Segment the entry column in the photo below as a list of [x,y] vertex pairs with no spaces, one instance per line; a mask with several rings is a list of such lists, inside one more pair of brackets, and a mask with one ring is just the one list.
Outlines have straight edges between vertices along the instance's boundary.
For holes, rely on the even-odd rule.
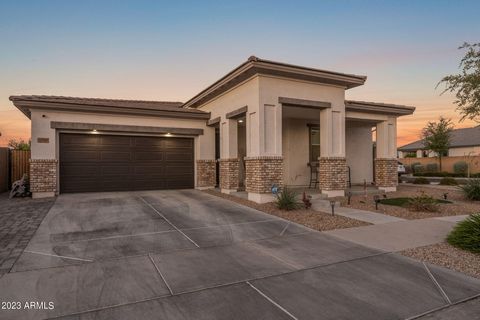
[[220,161],[219,176],[221,192],[228,193],[236,192],[238,190],[239,182],[239,165],[238,152],[237,121],[234,119],[222,119],[220,126]]
[[378,123],[376,127],[376,148],[375,171],[375,180],[376,186],[380,189],[388,192],[392,191],[396,191],[396,187],[398,183],[398,167],[396,155],[396,118],[391,116],[388,120]]
[[339,107],[333,107],[320,110],[320,145],[319,170],[319,187],[322,193],[329,197],[344,196],[344,191],[347,186],[347,170],[345,152],[345,108]]

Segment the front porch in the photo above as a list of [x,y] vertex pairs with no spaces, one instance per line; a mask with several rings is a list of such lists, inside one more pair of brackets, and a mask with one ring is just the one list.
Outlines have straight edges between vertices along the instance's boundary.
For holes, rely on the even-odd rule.
[[[271,189],[273,185],[294,188],[311,193],[318,193],[326,197],[344,196],[346,191],[361,193],[365,184],[370,192],[394,191],[397,183],[397,169],[395,156],[396,118],[387,116],[379,117],[370,117],[332,109],[330,104],[319,104],[315,101],[292,99],[278,99],[285,102],[272,107],[268,106],[264,108],[264,127],[259,132],[264,134],[252,134],[255,124],[253,119],[249,119],[249,112],[246,108],[227,114],[224,121],[210,122],[216,132],[217,176],[216,185],[224,193],[239,195],[253,201],[260,203],[268,202],[273,200]],[[252,149],[263,146],[260,155],[252,156]],[[318,183],[311,183],[313,175],[318,177]],[[375,139],[377,147],[373,148]]]

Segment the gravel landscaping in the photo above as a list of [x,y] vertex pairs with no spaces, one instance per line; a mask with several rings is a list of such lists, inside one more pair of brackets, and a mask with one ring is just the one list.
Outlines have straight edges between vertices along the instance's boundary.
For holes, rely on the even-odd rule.
[[302,209],[287,211],[281,210],[276,207],[275,203],[270,203],[260,204],[234,196],[222,193],[215,190],[205,190],[206,193],[227,199],[234,202],[262,211],[305,226],[319,231],[323,231],[356,227],[371,225],[368,223],[345,217],[339,216],[332,216],[328,214],[310,209]]
[[442,266],[450,269],[464,273],[474,277],[480,278],[480,255],[456,248],[447,243],[441,243],[439,244],[431,245],[412,249],[408,249],[399,253],[406,256],[429,263]]
[[343,197],[338,199],[342,206],[382,213],[393,216],[406,219],[420,219],[434,217],[460,215],[470,214],[480,212],[480,202],[470,201],[465,199],[461,191],[451,188],[442,188],[407,186],[399,185],[396,192],[387,193],[388,198],[410,197],[417,196],[423,192],[437,199],[443,199],[444,193],[448,193],[448,200],[454,202],[449,204],[439,204],[438,208],[438,212],[419,212],[411,211],[407,208],[390,205],[379,204],[378,210],[375,210],[374,195],[368,194],[366,200],[364,195],[355,195],[351,197],[351,204],[347,205],[347,199]]

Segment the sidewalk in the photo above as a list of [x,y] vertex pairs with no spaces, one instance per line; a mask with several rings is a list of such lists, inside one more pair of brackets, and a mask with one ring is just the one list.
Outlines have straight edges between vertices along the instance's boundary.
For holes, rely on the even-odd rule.
[[441,218],[433,218],[413,220],[408,220],[385,223],[368,226],[345,229],[334,230],[324,232],[333,236],[359,244],[373,248],[391,252],[401,251],[406,249],[429,245],[443,242],[456,223],[453,218],[449,222],[446,216]]

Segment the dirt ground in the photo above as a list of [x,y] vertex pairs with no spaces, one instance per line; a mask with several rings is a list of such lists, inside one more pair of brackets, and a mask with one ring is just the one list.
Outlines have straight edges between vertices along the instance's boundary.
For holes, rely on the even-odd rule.
[[215,190],[205,190],[207,193],[224,198],[229,200],[282,218],[308,227],[315,230],[322,231],[355,227],[370,225],[369,223],[364,222],[349,218],[340,216],[332,216],[325,213],[303,208],[296,210],[286,211],[278,209],[274,203],[258,204],[254,202],[234,196],[221,193]]
[[374,195],[367,195],[367,198],[363,195],[356,195],[352,196],[350,205],[347,205],[347,197],[338,198],[342,206],[366,210],[382,213],[393,216],[406,219],[420,219],[432,217],[460,215],[470,214],[480,212],[480,201],[470,201],[465,199],[461,191],[451,188],[447,189],[443,188],[399,185],[396,192],[387,193],[387,198],[410,197],[418,195],[423,192],[437,199],[443,199],[444,193],[447,193],[447,200],[454,202],[450,204],[439,204],[438,208],[438,212],[419,212],[411,211],[407,208],[389,205],[379,204],[378,210],[375,210]]
[[479,278],[480,278],[480,255],[456,248],[447,243],[440,243],[438,244],[410,249],[400,252],[400,254],[429,263],[439,265],[454,270]]

